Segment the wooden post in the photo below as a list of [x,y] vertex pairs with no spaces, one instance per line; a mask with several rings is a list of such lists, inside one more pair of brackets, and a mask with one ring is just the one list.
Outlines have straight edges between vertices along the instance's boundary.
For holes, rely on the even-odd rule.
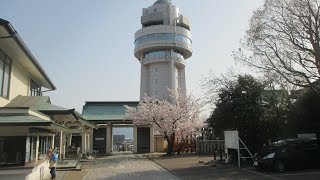
[[36,158],[35,156],[35,162],[37,162],[39,158],[39,136],[37,136],[36,143],[36,150],[35,148],[36,152],[36,156],[35,154]]
[[51,145],[51,149],[55,149],[54,145],[55,147],[55,133],[52,137]]
[[64,132],[60,131],[60,135],[59,144],[60,142],[59,151],[59,158],[61,162],[62,158],[61,159],[62,155],[63,147],[62,146],[63,142],[62,138],[63,140],[63,133]]

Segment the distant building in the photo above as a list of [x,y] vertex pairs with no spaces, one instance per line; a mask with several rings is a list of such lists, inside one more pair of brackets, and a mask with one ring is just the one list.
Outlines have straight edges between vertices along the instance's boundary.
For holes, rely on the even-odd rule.
[[123,151],[124,147],[123,149],[122,143],[123,143],[125,139],[125,135],[113,135],[113,150],[116,151]]
[[123,142],[125,141],[125,135],[113,135],[113,144],[115,145],[119,145]]

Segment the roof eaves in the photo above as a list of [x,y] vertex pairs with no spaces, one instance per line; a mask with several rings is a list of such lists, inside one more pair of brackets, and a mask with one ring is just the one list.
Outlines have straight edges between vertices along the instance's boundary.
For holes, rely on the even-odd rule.
[[125,104],[123,105],[130,104],[139,104],[139,101],[87,101],[85,102],[85,106],[88,104]]
[[0,25],[4,26],[7,30],[12,38],[16,41],[16,42],[21,48],[29,58],[34,66],[37,68],[42,75],[49,83],[51,87],[51,90],[56,90],[56,88],[52,81],[51,81],[49,77],[45,72],[43,68],[41,66],[28,48],[23,41],[14,28],[10,23],[9,21],[5,20],[0,18]]

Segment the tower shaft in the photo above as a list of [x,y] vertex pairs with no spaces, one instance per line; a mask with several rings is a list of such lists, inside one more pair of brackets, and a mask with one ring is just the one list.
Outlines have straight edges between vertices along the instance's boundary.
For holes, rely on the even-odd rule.
[[192,56],[192,43],[189,23],[188,19],[179,13],[179,9],[173,5],[169,0],[157,0],[152,6],[143,9],[143,13],[141,20],[142,28],[135,33],[135,45],[134,54],[141,64],[141,76],[140,99],[143,99],[144,95],[155,97],[159,99],[168,99],[168,88],[175,90],[179,89],[183,92],[186,92],[186,87],[185,70],[186,60]]

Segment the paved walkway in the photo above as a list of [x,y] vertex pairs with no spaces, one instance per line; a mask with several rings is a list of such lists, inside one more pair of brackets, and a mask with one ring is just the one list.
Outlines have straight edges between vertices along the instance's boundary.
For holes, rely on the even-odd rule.
[[89,180],[101,180],[105,179],[116,180],[162,180],[178,180],[178,178],[160,166],[144,157],[137,155],[121,155],[117,156],[111,156],[102,158],[98,158],[95,162],[83,163],[82,171],[57,172],[58,175],[57,180],[72,180],[76,179]]

